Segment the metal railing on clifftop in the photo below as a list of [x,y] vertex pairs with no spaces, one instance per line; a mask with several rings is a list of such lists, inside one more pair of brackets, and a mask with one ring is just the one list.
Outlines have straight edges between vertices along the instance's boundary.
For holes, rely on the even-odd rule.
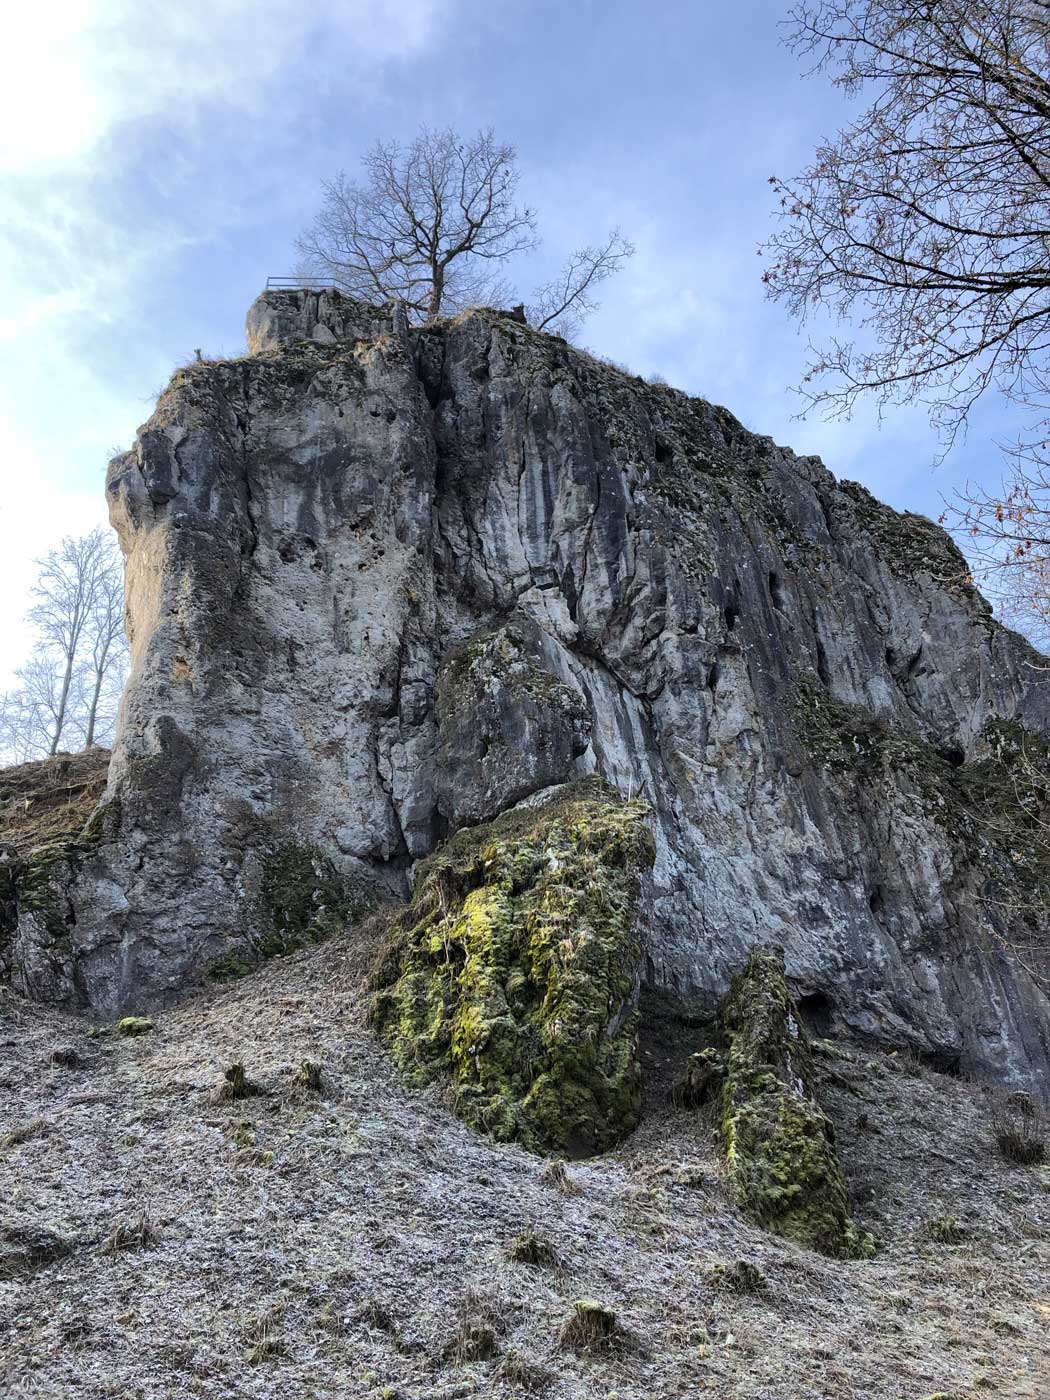
[[268,276],[266,280],[266,290],[337,290],[331,280],[319,277]]

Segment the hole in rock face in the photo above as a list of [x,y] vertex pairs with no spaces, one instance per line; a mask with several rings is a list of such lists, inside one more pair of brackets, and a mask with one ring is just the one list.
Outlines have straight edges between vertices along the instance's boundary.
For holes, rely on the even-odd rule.
[[784,598],[781,578],[775,571],[771,571],[768,576],[768,586],[770,597],[774,607],[779,611],[784,611]]
[[718,662],[714,661],[710,667],[707,677],[707,686],[712,692],[716,691],[720,676],[720,672]]
[[953,768],[957,768],[963,765],[965,761],[965,750],[959,745],[954,742],[937,746],[937,753]]
[[832,1031],[834,1020],[834,1003],[828,995],[821,991],[814,991],[801,996],[796,1000],[801,1019],[808,1030],[820,1036],[828,1035]]
[[735,628],[736,623],[739,617],[739,610],[735,602],[731,599],[725,606],[723,610],[726,630],[732,632]]
[[669,463],[672,459],[672,452],[666,440],[658,435],[655,440],[654,454],[657,462],[663,464]]
[[878,916],[884,911],[884,897],[880,886],[876,886],[870,892],[868,896],[869,909],[873,915]]

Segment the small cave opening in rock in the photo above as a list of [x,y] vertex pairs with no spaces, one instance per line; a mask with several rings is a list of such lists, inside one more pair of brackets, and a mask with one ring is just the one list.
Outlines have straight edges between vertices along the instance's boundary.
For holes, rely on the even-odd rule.
[[949,743],[936,746],[939,756],[953,768],[961,767],[965,762],[966,755],[962,746],[956,743]]
[[877,918],[883,913],[885,905],[883,892],[880,886],[876,886],[868,893],[868,902],[869,908],[873,916]]
[[720,670],[718,661],[716,659],[711,665],[708,671],[707,678],[707,688],[712,692],[716,692],[720,677]]
[[665,439],[658,435],[655,440],[654,451],[655,461],[660,464],[666,464],[671,462],[673,455],[669,445]]
[[826,1036],[831,1034],[834,1024],[834,1004],[831,998],[824,992],[816,990],[797,997],[797,1004],[800,1016],[807,1030],[819,1036]]
[[768,588],[771,601],[774,607],[782,613],[785,609],[785,603],[781,577],[774,571],[770,571],[768,575]]
[[735,628],[736,623],[739,617],[739,609],[733,599],[730,599],[724,607],[723,612],[725,624],[727,632],[732,632]]

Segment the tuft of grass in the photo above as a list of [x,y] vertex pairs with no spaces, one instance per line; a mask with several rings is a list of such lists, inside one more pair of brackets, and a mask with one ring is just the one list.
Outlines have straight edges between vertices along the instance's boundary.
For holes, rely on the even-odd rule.
[[926,1225],[926,1233],[933,1242],[948,1246],[955,1246],[964,1242],[967,1232],[957,1219],[948,1215],[932,1218]]
[[298,1101],[307,1100],[320,1092],[322,1085],[322,1073],[320,1065],[308,1060],[304,1060],[293,1074],[291,1084],[291,1097]]
[[149,1218],[147,1210],[143,1210],[137,1217],[116,1221],[102,1247],[103,1253],[114,1255],[127,1250],[145,1248],[156,1242],[157,1234]]
[[1026,1166],[1038,1166],[1047,1160],[1048,1125],[1045,1115],[1027,1092],[994,1093],[991,1103],[991,1124],[993,1136],[1002,1156],[1013,1163]]
[[288,1348],[279,1331],[286,1307],[282,1304],[278,1304],[266,1310],[250,1321],[244,1330],[243,1336],[247,1346],[245,1358],[249,1364],[256,1365],[263,1361],[287,1355]]
[[0,1151],[5,1151],[47,1133],[50,1129],[51,1125],[49,1121],[42,1117],[37,1117],[22,1124],[17,1125],[0,1136]]
[[508,1384],[529,1392],[535,1393],[543,1390],[551,1383],[552,1377],[546,1369],[531,1361],[520,1351],[511,1348],[504,1356],[497,1371],[499,1379]]
[[559,1337],[560,1344],[563,1348],[582,1353],[610,1350],[623,1340],[623,1335],[613,1311],[593,1299],[583,1298],[573,1302],[573,1310],[562,1326]]
[[757,1266],[745,1260],[736,1260],[732,1265],[715,1265],[709,1271],[709,1277],[712,1283],[736,1293],[744,1295],[761,1293],[766,1291],[768,1284],[765,1276]]
[[247,1079],[243,1063],[234,1063],[224,1073],[224,1081],[216,1091],[214,1100],[218,1103],[238,1101],[256,1095],[260,1092],[259,1087]]
[[531,1226],[526,1226],[505,1249],[506,1257],[515,1262],[535,1267],[557,1267],[559,1263],[559,1256],[552,1242],[545,1236],[535,1231]]
[[553,1158],[546,1163],[540,1175],[540,1179],[564,1195],[570,1197],[582,1194],[582,1188],[569,1172],[564,1161],[559,1158]]

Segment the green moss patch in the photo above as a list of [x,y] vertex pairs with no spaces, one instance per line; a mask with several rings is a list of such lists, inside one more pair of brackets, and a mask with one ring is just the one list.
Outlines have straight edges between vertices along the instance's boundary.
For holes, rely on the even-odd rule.
[[531,1149],[579,1156],[602,1150],[623,1138],[637,1123],[641,1090],[635,1007],[641,951],[637,923],[640,878],[655,856],[645,803],[623,801],[593,778],[571,786],[543,806],[514,809],[489,824],[460,832],[423,866],[409,907],[397,920],[374,975],[373,1021],[401,1069],[417,1084],[447,1075],[455,1087],[457,1110],[473,1126],[501,1140],[517,1139]]
[[810,1053],[803,1028],[786,984],[782,952],[774,949],[758,949],[734,980],[723,1007],[723,1023],[728,1045],[727,1074],[723,1095],[723,1131],[731,1189],[741,1208],[759,1225],[835,1257],[864,1257],[874,1252],[870,1236],[861,1235],[849,1217],[847,1188],[835,1147],[832,1124],[811,1093]]

